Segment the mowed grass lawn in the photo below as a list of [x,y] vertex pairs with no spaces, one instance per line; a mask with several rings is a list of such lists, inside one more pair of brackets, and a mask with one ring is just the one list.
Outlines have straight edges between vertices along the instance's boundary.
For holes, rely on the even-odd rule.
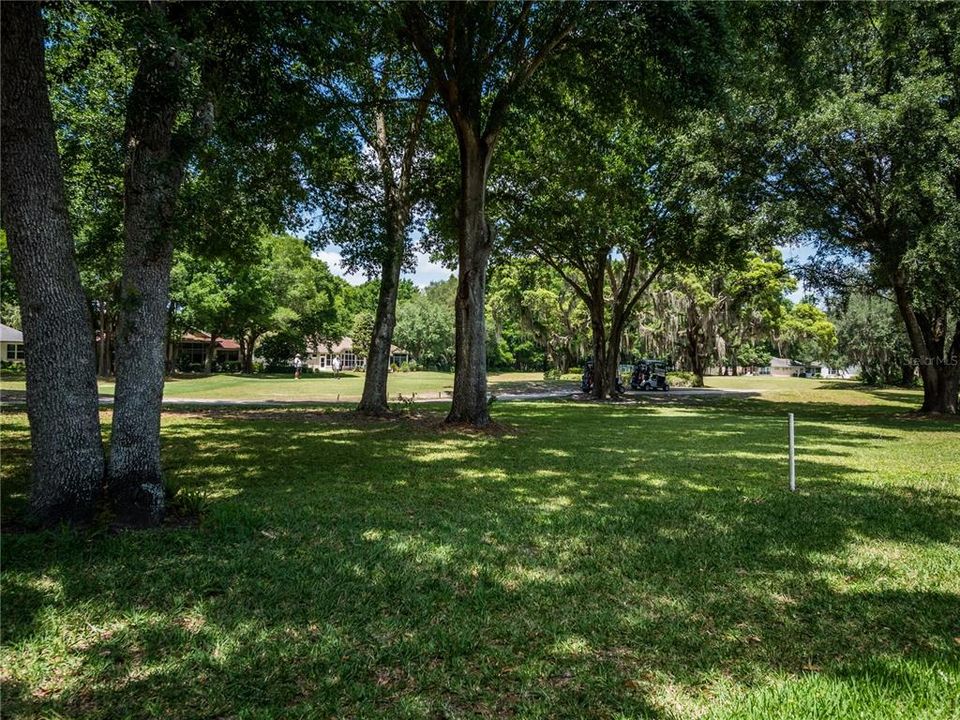
[[[912,418],[916,392],[859,390],[849,383],[765,379],[767,393],[754,397],[665,399],[626,404],[495,403],[499,433],[436,430],[441,405],[398,420],[361,422],[344,408],[184,409],[163,416],[164,460],[170,482],[205,492],[208,506],[198,527],[81,535],[68,531],[4,535],[2,546],[3,715],[12,718],[784,718],[958,718],[960,706],[960,423]],[[3,412],[2,507],[8,519],[23,510],[29,446],[24,414]],[[785,414],[797,413],[799,493],[786,491]]]
[[[219,374],[192,377],[182,376],[167,379],[164,389],[164,397],[170,399],[223,400],[303,402],[330,401],[358,401],[363,391],[364,373],[346,372],[335,378],[332,373],[304,373],[299,381],[290,374],[259,374],[255,375]],[[397,401],[398,394],[410,399],[415,393],[418,398],[448,396],[453,386],[453,373],[419,371],[410,373],[397,372],[388,376],[388,391],[391,401]],[[543,373],[512,373],[494,373],[489,376],[491,389],[525,389],[554,385],[543,381]],[[7,375],[0,382],[0,390],[22,393],[25,389],[25,381],[22,375],[17,376]],[[113,382],[99,381],[100,394],[112,395],[114,390]],[[567,382],[573,393],[577,386],[574,382]]]

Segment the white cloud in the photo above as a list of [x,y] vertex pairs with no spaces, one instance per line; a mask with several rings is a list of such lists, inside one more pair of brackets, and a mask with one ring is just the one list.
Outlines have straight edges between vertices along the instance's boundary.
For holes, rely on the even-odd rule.
[[410,279],[419,287],[423,287],[433,282],[437,281],[446,280],[451,274],[455,274],[455,272],[438,263],[431,261],[428,255],[418,252],[416,255],[416,270],[413,274],[405,273],[404,276]]
[[332,250],[315,251],[314,256],[327,264],[333,274],[342,278],[352,285],[359,285],[366,281],[365,275],[354,273],[347,273],[342,263],[342,259],[340,254]]
[[[435,281],[447,279],[453,272],[440,264],[430,260],[429,256],[423,253],[417,253],[415,257],[416,263],[416,270],[412,273],[404,273],[404,277],[410,279],[419,287],[423,287]],[[326,250],[315,252],[314,256],[324,261],[328,266],[332,273],[342,278],[352,285],[360,285],[368,279],[362,274],[354,273],[347,273],[343,266],[339,248],[335,246],[331,246]]]

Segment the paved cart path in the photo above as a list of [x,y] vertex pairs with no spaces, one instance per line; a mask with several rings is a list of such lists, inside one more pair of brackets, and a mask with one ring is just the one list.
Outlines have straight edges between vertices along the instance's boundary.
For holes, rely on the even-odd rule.
[[[233,399],[168,397],[163,400],[163,405],[174,406],[190,405],[241,407],[297,406],[352,403],[359,402],[359,396],[343,396],[338,400],[330,398],[326,399],[241,400]],[[622,401],[668,401],[672,399],[690,397],[713,397],[762,394],[763,390],[743,389],[692,388],[674,388],[666,392],[649,391],[651,392],[629,391],[624,394]],[[497,402],[510,401],[530,401],[554,399],[566,399],[588,401],[593,400],[588,395],[563,389],[512,392],[508,391],[497,392],[495,387],[493,393]],[[448,401],[451,395],[445,391],[440,398],[436,393],[416,394],[412,396],[390,396],[389,402],[435,403]],[[0,406],[12,408],[26,406],[25,391],[5,390],[0,395]],[[112,395],[100,395],[100,404],[110,406],[115,401]]]

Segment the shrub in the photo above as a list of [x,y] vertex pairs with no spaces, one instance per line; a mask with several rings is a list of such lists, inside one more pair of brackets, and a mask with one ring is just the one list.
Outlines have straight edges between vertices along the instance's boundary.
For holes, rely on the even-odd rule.
[[400,365],[399,370],[402,372],[409,372],[410,368],[409,363],[405,361]]
[[263,373],[265,369],[265,362],[257,360],[259,361],[254,361],[252,369],[254,373]]
[[266,371],[271,373],[286,374],[293,374],[295,369],[294,369],[293,365],[288,362],[268,362],[266,366]]
[[390,368],[390,372],[394,372],[394,373],[399,371],[399,366],[395,363],[391,363]]
[[172,514],[190,517],[198,517],[204,514],[209,508],[209,498],[203,490],[193,487],[188,487],[176,482],[169,482],[164,486],[168,509]]
[[567,373],[577,375],[582,375],[583,370],[582,367],[575,366],[568,368]]
[[544,372],[544,380],[557,380],[561,378],[562,374],[559,368],[550,368]]
[[420,369],[416,360],[410,360],[408,364],[409,364],[409,368],[411,372],[412,372],[416,371]]
[[698,387],[702,386],[702,382],[698,382],[698,378],[694,373],[685,371],[675,371],[667,373],[666,378],[669,385],[673,387]]

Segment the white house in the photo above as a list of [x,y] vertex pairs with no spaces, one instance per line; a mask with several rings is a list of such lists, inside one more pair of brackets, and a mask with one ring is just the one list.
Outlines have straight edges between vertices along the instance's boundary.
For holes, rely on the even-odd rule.
[[24,342],[22,332],[11,327],[0,324],[0,360],[7,361],[16,361],[23,362],[25,358]]
[[859,367],[854,365],[843,368],[832,368],[819,362],[803,363],[787,358],[772,357],[768,366],[758,368],[758,374],[785,377],[795,376],[804,377],[849,378],[859,373]]
[[756,373],[762,375],[783,376],[795,376],[804,369],[802,364],[787,358],[771,357],[769,364],[765,366],[760,366]]
[[833,378],[850,379],[860,374],[861,370],[859,365],[854,364],[844,367],[829,367],[825,365],[820,368],[821,377],[828,378]]
[[[353,342],[350,337],[344,337],[340,342],[332,345],[308,346],[308,352],[305,362],[308,369],[320,371],[332,371],[332,363],[335,356],[340,358],[342,370],[364,370],[366,357],[354,353]],[[411,359],[410,353],[391,344],[391,364],[401,365]]]

